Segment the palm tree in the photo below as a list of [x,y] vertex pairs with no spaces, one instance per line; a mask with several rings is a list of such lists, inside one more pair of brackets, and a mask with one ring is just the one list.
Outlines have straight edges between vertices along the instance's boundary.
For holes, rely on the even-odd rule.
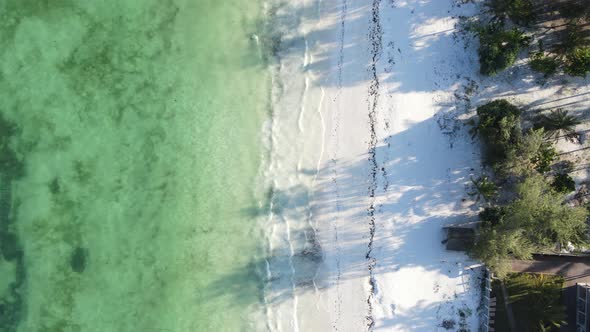
[[566,321],[567,318],[566,309],[562,304],[549,305],[544,306],[542,313],[543,318],[539,323],[539,331],[555,331],[555,329],[567,324]]
[[576,125],[580,124],[580,121],[574,115],[569,115],[567,110],[557,109],[546,115],[544,114],[538,117],[535,124],[535,129],[544,128],[546,134],[548,138],[553,138],[557,141],[560,136],[565,137],[568,141],[574,142],[578,136],[575,130]]
[[476,201],[479,201],[482,197],[486,201],[488,201],[495,197],[497,193],[497,186],[486,176],[481,176],[476,179],[471,178],[472,186],[472,190],[467,193],[471,196],[476,196]]
[[559,302],[563,285],[563,279],[554,277],[550,277],[544,274],[532,275],[534,274],[525,274],[517,277],[512,281],[510,298],[511,304],[516,305],[526,313],[527,324],[535,331],[552,331],[561,326],[566,324],[567,315],[565,306]]

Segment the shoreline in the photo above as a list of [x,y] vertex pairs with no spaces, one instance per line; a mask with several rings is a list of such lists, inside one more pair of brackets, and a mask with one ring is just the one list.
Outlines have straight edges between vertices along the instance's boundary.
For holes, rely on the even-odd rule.
[[[479,283],[476,263],[460,253],[446,252],[442,244],[442,225],[474,217],[476,212],[463,188],[480,165],[479,152],[468,137],[467,128],[457,128],[456,118],[468,112],[468,108],[454,97],[477,71],[477,61],[451,33],[459,21],[457,16],[475,8],[459,9],[451,1],[423,4],[410,2],[397,5],[393,2],[375,0],[370,6],[335,0],[319,2],[305,1],[301,7],[278,10],[278,18],[290,11],[301,13],[300,21],[285,19],[282,29],[283,46],[275,73],[276,77],[272,141],[273,151],[267,176],[271,179],[273,212],[264,224],[269,228],[269,278],[266,289],[270,326],[275,330],[313,331],[326,330],[342,331],[435,329],[451,321],[462,327],[478,328]],[[451,77],[460,76],[459,83],[451,82]]]
[[[485,174],[478,140],[471,137],[469,121],[475,114],[476,107],[494,99],[507,99],[528,111],[542,111],[564,107],[583,119],[589,119],[590,102],[583,99],[590,91],[584,79],[559,75],[547,80],[528,69],[526,53],[522,51],[515,65],[493,77],[481,76],[477,53],[477,38],[465,30],[464,19],[480,15],[481,4],[454,0],[432,2],[375,0],[370,4],[359,4],[344,0],[304,1],[300,7],[283,7],[278,12],[284,21],[279,65],[274,68],[279,88],[275,90],[273,143],[275,164],[267,174],[273,182],[274,202],[278,206],[265,225],[272,227],[269,281],[265,292],[272,295],[268,310],[273,330],[318,331],[403,331],[453,329],[477,330],[486,321],[481,319],[481,282],[484,272],[481,264],[460,252],[446,251],[442,226],[476,220],[483,206],[468,194],[472,179]],[[587,144],[576,144],[562,140],[557,145],[558,151],[578,163],[588,157]],[[588,181],[588,172],[582,167],[572,174],[578,185]],[[577,126],[577,131],[588,133],[588,125]],[[299,13],[299,19],[289,19],[289,12]]]

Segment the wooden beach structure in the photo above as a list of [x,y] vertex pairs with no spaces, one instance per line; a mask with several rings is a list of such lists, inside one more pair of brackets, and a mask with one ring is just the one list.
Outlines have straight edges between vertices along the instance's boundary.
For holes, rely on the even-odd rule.
[[475,241],[477,229],[481,221],[471,221],[462,223],[450,224],[442,227],[446,234],[446,238],[443,242],[443,244],[446,244],[446,249],[453,251],[466,251],[472,247]]

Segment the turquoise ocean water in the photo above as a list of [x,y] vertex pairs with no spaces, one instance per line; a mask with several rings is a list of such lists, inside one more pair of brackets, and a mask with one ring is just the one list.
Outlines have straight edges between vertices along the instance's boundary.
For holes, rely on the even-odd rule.
[[258,264],[262,236],[256,225],[256,208],[260,199],[261,129],[268,110],[269,80],[255,35],[265,26],[262,0],[108,0],[102,1],[48,0],[0,0],[0,274],[0,331],[256,331],[265,325]]

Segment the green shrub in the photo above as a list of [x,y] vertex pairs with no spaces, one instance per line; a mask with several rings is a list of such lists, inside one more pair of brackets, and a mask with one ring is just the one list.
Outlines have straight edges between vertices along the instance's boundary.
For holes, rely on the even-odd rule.
[[590,70],[590,47],[578,47],[574,49],[566,54],[566,59],[565,72],[570,75],[575,76],[585,77]]
[[514,315],[517,319],[515,328],[519,331],[559,331],[559,327],[566,324],[567,317],[565,304],[563,305],[561,299],[562,291],[565,281],[563,277],[544,274],[512,274],[507,277],[505,281],[507,291]]
[[531,0],[491,0],[488,5],[494,13],[499,19],[503,19],[508,16],[513,22],[522,25],[528,25],[534,21],[535,17],[534,8],[533,4]]
[[550,143],[544,142],[540,147],[537,152],[537,153],[532,159],[533,164],[535,165],[535,169],[540,173],[545,173],[551,170],[551,165],[556,158],[557,157],[557,153],[555,149]]
[[588,15],[590,10],[590,4],[584,1],[574,2],[564,2],[564,4],[560,6],[559,11],[561,15],[567,19],[578,19]]
[[569,241],[575,245],[582,245],[586,243],[586,235],[588,228],[586,221],[588,213],[583,207],[573,207],[563,204],[563,195],[552,190],[550,186],[541,174],[532,173],[516,186],[516,193],[519,198],[502,208],[506,210],[484,210],[482,220],[498,220],[494,226],[491,222],[484,223],[480,229],[480,235],[475,244],[472,254],[485,263],[493,270],[502,273],[506,272],[507,260],[513,258],[525,259],[530,258],[533,252],[552,248],[557,244],[566,245]]
[[488,26],[480,29],[478,35],[479,35],[480,45],[478,51],[480,66],[480,72],[485,75],[492,76],[512,65],[516,60],[521,47],[527,44],[529,39],[525,36],[523,32],[517,29],[504,30],[502,24],[491,24]]
[[528,259],[532,258],[533,247],[527,245],[523,239],[522,235],[516,232],[510,232],[505,230],[499,225],[495,227],[483,224],[479,230],[479,234],[473,247],[470,253],[477,259],[483,262],[489,269],[493,271],[495,275],[501,278],[507,274],[510,270],[510,264],[509,260],[515,257],[522,259]]
[[557,141],[560,136],[574,143],[578,138],[578,134],[574,128],[582,122],[574,115],[570,115],[569,111],[561,109],[551,110],[548,114],[541,114],[534,119],[534,128],[538,129],[542,128],[545,132],[545,136],[548,138],[553,138]]
[[557,70],[559,66],[558,60],[552,57],[546,55],[542,52],[536,52],[531,55],[530,65],[533,70],[540,73],[544,74],[545,77],[548,77],[554,74]]
[[528,175],[538,167],[542,159],[544,160],[543,152],[545,152],[547,143],[544,137],[544,132],[542,128],[537,130],[528,130],[525,134],[520,136],[518,140],[513,144],[509,144],[506,148],[507,150],[506,157],[496,169],[502,175],[509,175],[511,174],[519,176]]
[[564,197],[562,193],[552,191],[550,185],[541,174],[532,174],[517,186],[518,199],[509,205],[510,212],[506,218],[507,223],[512,227],[521,227],[528,240],[541,248],[553,247],[557,242],[564,247],[569,241],[576,245],[585,243],[588,226],[586,222],[587,214],[584,209],[563,204]]
[[480,219],[484,222],[490,225],[494,226],[500,223],[502,223],[507,212],[505,207],[499,206],[494,206],[492,207],[487,207],[482,211],[479,214]]
[[561,193],[569,193],[575,190],[575,182],[569,174],[557,174],[551,184],[552,188]]
[[533,4],[531,0],[511,0],[508,10],[508,15],[511,20],[515,23],[527,26],[534,21],[535,17],[534,8]]
[[499,99],[485,104],[477,108],[477,113],[479,117],[479,122],[475,130],[481,135],[485,147],[486,155],[486,161],[492,165],[504,160],[506,158],[508,149],[513,144],[517,144],[521,137],[520,120],[520,109],[505,100]]
[[567,24],[565,40],[563,42],[561,46],[562,51],[567,53],[572,51],[577,48],[584,45],[585,41],[584,41],[582,29],[580,25],[573,22]]
[[471,196],[476,196],[476,202],[483,198],[485,201],[489,201],[493,199],[497,194],[497,187],[494,182],[489,180],[488,176],[481,176],[476,179],[471,178],[472,186],[472,190],[467,193]]

